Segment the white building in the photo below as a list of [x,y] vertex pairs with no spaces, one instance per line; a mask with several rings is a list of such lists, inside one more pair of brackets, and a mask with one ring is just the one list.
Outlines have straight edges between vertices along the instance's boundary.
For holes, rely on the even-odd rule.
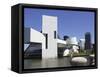
[[[68,40],[67,41],[63,40],[57,38],[57,17],[55,16],[51,16],[43,15],[42,18],[42,33],[31,28],[25,28],[24,31],[24,50],[28,48],[26,47],[28,47],[30,43],[38,43],[36,47],[32,47],[35,49],[37,49],[38,46],[40,50],[41,48],[42,50],[42,59],[53,58],[57,58],[58,56],[58,50],[57,50],[59,45],[59,47],[65,47],[67,43],[68,44],[71,44],[73,47],[72,48],[76,53],[78,48],[77,47],[78,44],[77,39],[76,37],[73,37]],[[30,48],[30,51],[32,51],[32,48]],[[39,45],[41,44],[42,46]]]
[[[66,41],[59,39],[56,38],[56,43],[57,45],[54,46],[52,43],[52,41],[50,40],[51,41],[51,45],[53,45],[51,46],[51,49],[48,50],[47,48],[49,47],[47,46],[47,48],[46,48],[46,36],[45,36],[45,33],[41,33],[41,32],[37,31],[32,28],[26,28],[24,29],[24,33],[25,35],[24,35],[24,42],[25,44],[24,44],[24,52],[28,48],[30,43],[39,43],[39,44],[42,44],[42,48],[41,49],[42,49],[42,57],[43,59],[46,59],[46,58],[56,58],[58,54],[57,54],[58,50],[56,50],[54,51],[52,48],[54,47],[57,48],[58,45],[59,47],[65,47],[66,46]],[[32,50],[34,50],[34,49],[38,49],[39,46],[41,46],[39,45],[39,46],[35,46],[35,47],[34,46]],[[52,38],[53,40],[54,38]],[[51,56],[50,56],[51,53]],[[47,43],[49,45],[49,44]],[[51,50],[53,50],[51,51]],[[54,54],[54,53],[56,53]],[[52,46],[53,46],[53,47]],[[56,47],[55,47],[56,46]],[[36,48],[35,48],[36,47]],[[30,48],[31,49],[31,48]],[[53,52],[52,52],[53,51]],[[56,52],[55,51],[56,51]]]
[[70,49],[74,52],[78,53],[79,52],[78,49],[79,49],[78,42],[76,37],[71,37],[67,39],[66,42],[68,49]]
[[53,16],[51,16],[43,15],[42,18],[42,32],[45,36],[45,45],[46,43],[45,47],[46,45],[45,50],[43,50],[42,54],[42,58],[56,58],[57,56],[57,17]]
[[67,39],[66,42],[67,44],[78,45],[78,42],[76,37],[71,37]]
[[77,38],[75,37],[71,37],[70,40],[70,44],[78,45]]
[[79,42],[80,49],[84,49],[85,47],[85,39],[80,39]]
[[28,44],[33,43],[37,43],[42,44],[42,48],[44,51],[45,47],[45,38],[43,34],[38,31],[37,31],[32,28],[24,28],[24,41],[25,45],[24,43],[24,49],[27,49],[28,45]]
[[24,35],[25,33],[24,38],[24,43],[28,44],[29,43],[38,43],[42,44],[42,58],[56,58],[57,56],[57,17],[53,16],[51,16],[43,15],[42,18],[42,33],[31,28],[25,28]]

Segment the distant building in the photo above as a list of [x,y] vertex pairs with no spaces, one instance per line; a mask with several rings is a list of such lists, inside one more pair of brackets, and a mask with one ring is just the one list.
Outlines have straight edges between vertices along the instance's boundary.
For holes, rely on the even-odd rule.
[[79,45],[80,49],[84,50],[85,48],[85,39],[80,39],[79,41]]
[[[25,54],[26,56],[30,54],[31,56],[33,55],[35,56],[34,52],[35,54],[36,52],[36,57],[41,55],[42,58],[42,59],[53,58],[57,58],[59,53],[58,51],[60,51],[58,50],[64,51],[65,47],[67,49],[72,49],[72,51],[78,53],[78,45],[77,38],[75,37],[69,38],[68,36],[64,36],[64,40],[59,39],[57,34],[58,34],[57,26],[58,24],[58,18],[55,16],[51,16],[43,15],[42,18],[42,30],[40,32],[32,28],[24,28],[24,50],[26,54]],[[60,48],[59,50],[57,49]],[[40,55],[38,55],[39,53]]]
[[72,49],[74,53],[75,52],[78,53],[79,45],[78,47],[78,42],[76,37],[71,37],[67,39],[66,42],[68,49]]
[[91,48],[91,36],[90,32],[86,32],[85,35],[85,50],[90,50]]
[[70,44],[77,45],[78,45],[78,42],[76,37],[71,37],[70,40]]

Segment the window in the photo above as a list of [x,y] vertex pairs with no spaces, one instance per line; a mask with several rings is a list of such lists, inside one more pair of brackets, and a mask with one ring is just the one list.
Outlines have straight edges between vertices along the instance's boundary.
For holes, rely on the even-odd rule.
[[56,40],[56,31],[54,31],[54,37]]
[[44,34],[45,36],[45,47],[47,50],[48,46],[48,34]]

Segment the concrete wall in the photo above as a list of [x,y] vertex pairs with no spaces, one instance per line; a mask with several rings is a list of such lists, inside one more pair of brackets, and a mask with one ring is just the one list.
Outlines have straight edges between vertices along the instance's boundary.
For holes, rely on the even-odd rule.
[[54,38],[54,31],[56,31],[56,38],[57,38],[57,17],[53,16],[51,16],[43,15],[42,18],[42,31],[43,33],[48,35],[48,42],[47,40],[48,44],[48,48],[46,49],[42,52],[42,58],[56,58],[57,56],[57,39],[55,39]]
[[64,44],[66,45],[66,41],[65,40],[57,39],[57,43]]
[[66,47],[66,41],[65,40],[57,39],[57,47]]
[[24,43],[42,43],[42,49],[45,49],[45,36],[41,33],[40,32],[35,30],[32,28],[25,28],[24,31]]
[[[53,16],[51,16],[43,15],[42,18],[42,33],[40,33],[40,32],[35,30],[31,28],[25,28],[25,32],[24,30],[25,34],[24,36],[25,40],[25,43],[34,42],[38,43],[42,43],[42,57],[43,59],[52,58],[57,58],[57,17]],[[48,35],[48,37],[47,40],[48,38],[47,43],[48,47],[46,49],[46,37],[43,35],[46,34]],[[56,39],[54,35],[55,34],[54,31],[56,31]]]

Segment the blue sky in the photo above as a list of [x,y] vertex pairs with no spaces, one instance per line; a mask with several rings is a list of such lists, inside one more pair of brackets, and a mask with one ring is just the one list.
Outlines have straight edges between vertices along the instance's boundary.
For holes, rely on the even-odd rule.
[[83,11],[85,12],[81,11],[74,11],[62,10],[58,10],[42,9],[37,9],[29,8],[25,8],[24,11],[24,26],[27,27],[31,27],[39,31],[43,30],[42,29],[42,15],[44,15],[57,16],[58,18],[58,33],[61,38],[63,38],[64,35],[66,35],[70,37],[77,37],[78,40],[84,38],[85,36],[84,37],[85,32],[89,32],[91,33],[92,41],[93,43],[94,41],[94,12],[89,12]]

